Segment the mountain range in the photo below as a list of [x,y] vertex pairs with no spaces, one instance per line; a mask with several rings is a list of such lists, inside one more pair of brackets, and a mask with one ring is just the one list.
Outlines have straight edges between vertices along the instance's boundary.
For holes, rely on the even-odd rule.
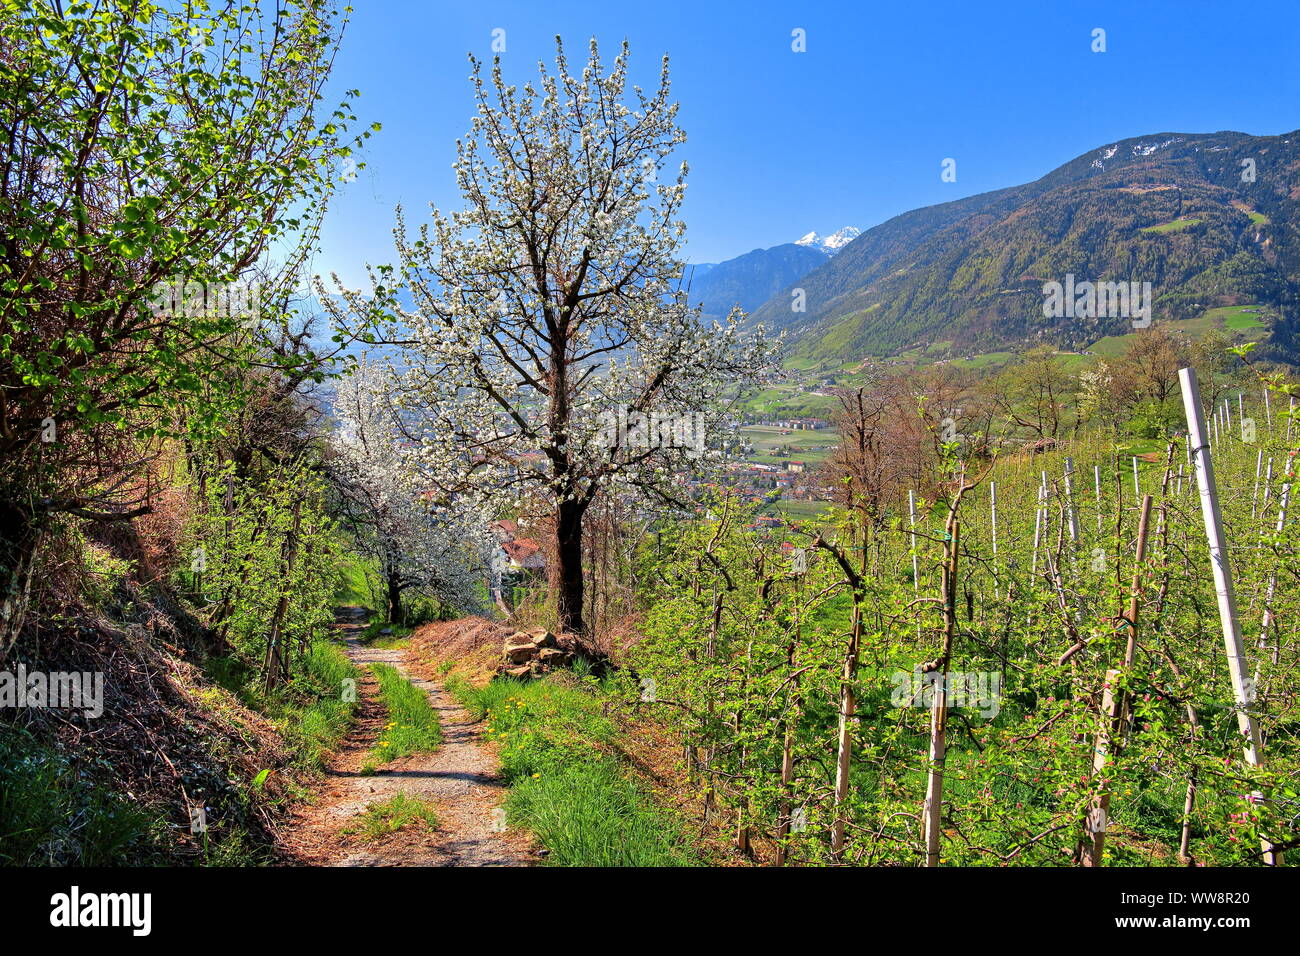
[[838,252],[861,234],[862,230],[848,225],[827,237],[822,237],[814,231],[808,233],[800,239],[795,241],[795,245],[818,249],[830,256]]
[[701,305],[705,318],[725,318],[735,305],[750,313],[779,291],[826,262],[862,232],[849,225],[824,238],[812,231],[796,241],[765,249],[757,249],[721,263],[706,263],[687,266],[685,279],[689,284],[689,301],[694,305]]
[[1219,306],[1259,305],[1267,327],[1251,337],[1263,339],[1260,356],[1287,361],[1297,360],[1296,312],[1300,289],[1300,131],[1278,135],[1160,133],[1103,144],[1031,182],[907,212],[861,233],[796,276],[813,258],[794,258],[790,248],[821,254],[815,233],[797,243],[754,252],[714,267],[699,282],[714,300],[732,298],[742,306],[775,285],[775,293],[753,308],[749,321],[787,332],[792,354],[808,361],[842,362],[941,344],[955,352],[982,352],[1044,341],[1078,349],[1099,338],[1132,331],[1132,320],[1124,315],[1044,317],[1045,282],[1151,282],[1155,321],[1191,319]]

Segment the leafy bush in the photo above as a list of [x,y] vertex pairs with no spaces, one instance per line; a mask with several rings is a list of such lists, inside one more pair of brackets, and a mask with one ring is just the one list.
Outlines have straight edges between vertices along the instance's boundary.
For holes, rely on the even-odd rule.
[[328,754],[335,749],[351,727],[356,706],[355,700],[344,700],[344,680],[357,681],[358,671],[339,645],[323,640],[313,642],[303,661],[304,675],[300,682],[306,683],[317,696],[286,723],[291,739],[306,763],[312,766],[322,766]]

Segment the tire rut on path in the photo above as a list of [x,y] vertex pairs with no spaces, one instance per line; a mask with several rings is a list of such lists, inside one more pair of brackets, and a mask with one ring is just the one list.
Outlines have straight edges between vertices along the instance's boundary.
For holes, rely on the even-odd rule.
[[[404,663],[402,650],[366,647],[358,639],[366,624],[362,608],[339,608],[337,626],[344,636],[346,651],[361,672],[358,688],[358,721],[325,772],[326,781],[316,802],[298,811],[287,851],[293,862],[317,865],[358,866],[414,865],[443,866],[528,866],[537,860],[525,835],[511,831],[501,832],[499,807],[506,794],[494,754],[479,741],[478,726],[441,683],[414,676]],[[366,777],[360,771],[389,717],[377,697],[378,686],[369,664],[389,664],[426,693],[441,722],[443,741],[433,753],[417,754],[380,765],[380,772]],[[434,832],[418,832],[413,826],[368,844],[355,834],[344,833],[370,805],[400,793],[432,802],[439,822]]]

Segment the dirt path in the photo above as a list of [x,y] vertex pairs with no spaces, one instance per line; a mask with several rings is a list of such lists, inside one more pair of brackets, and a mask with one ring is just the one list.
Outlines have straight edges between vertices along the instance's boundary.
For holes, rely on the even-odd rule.
[[[349,655],[363,675],[358,687],[358,722],[326,772],[325,784],[315,800],[295,813],[286,850],[292,862],[307,865],[367,866],[518,866],[536,862],[525,835],[499,831],[503,814],[497,811],[504,797],[504,786],[496,771],[496,758],[478,739],[479,729],[441,684],[414,676],[405,665],[402,650],[369,648],[356,638],[366,625],[361,608],[340,608],[337,616]],[[376,775],[364,776],[359,772],[388,717],[377,697],[378,685],[368,664],[388,663],[426,692],[441,721],[443,742],[434,753],[415,755],[384,764]],[[359,834],[345,832],[370,804],[385,800],[400,792],[435,803],[439,826],[433,832],[412,826],[375,842],[366,842]]]

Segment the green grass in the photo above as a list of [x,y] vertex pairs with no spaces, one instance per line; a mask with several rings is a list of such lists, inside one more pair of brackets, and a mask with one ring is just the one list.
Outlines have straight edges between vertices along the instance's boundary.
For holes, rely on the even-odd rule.
[[552,865],[594,867],[664,867],[688,865],[681,838],[665,823],[661,814],[620,770],[609,763],[581,764],[552,775],[526,780],[512,790],[506,802],[508,818],[523,822],[551,852],[549,861]]
[[378,591],[378,574],[373,562],[361,556],[344,542],[336,550],[340,557],[337,566],[339,575],[334,597],[334,604],[344,606],[371,606]]
[[68,865],[99,866],[160,862],[166,824],[128,799],[103,789],[89,777],[86,766],[76,765],[64,755],[41,743],[20,727],[7,726],[0,734],[0,866]]
[[1241,201],[1237,200],[1232,202],[1233,207],[1246,214],[1253,225],[1260,226],[1269,224],[1271,220],[1268,216],[1253,209],[1249,205]]
[[[738,433],[753,446],[754,452],[745,460],[784,466],[787,461],[802,461],[809,470],[814,469],[825,461],[832,453],[832,446],[839,444],[839,435],[833,427],[817,430],[786,430],[769,426],[746,426]],[[776,457],[772,452],[781,445],[788,451],[785,457]]]
[[439,823],[432,803],[399,792],[387,800],[370,804],[358,817],[356,823],[346,828],[343,832],[359,834],[368,841],[374,841],[396,833],[407,827],[413,826],[425,830],[435,830]]
[[[1265,324],[1259,317],[1265,307],[1257,305],[1243,305],[1208,309],[1198,316],[1168,324],[1171,329],[1196,339],[1213,329],[1226,329],[1230,331],[1241,331],[1261,327]],[[1088,350],[1103,358],[1116,358],[1123,354],[1139,332],[1115,336],[1106,336],[1091,345]]]
[[827,428],[815,430],[786,430],[771,426],[761,426],[755,425],[742,427],[739,434],[754,445],[756,453],[767,453],[777,446],[785,446],[793,452],[837,444],[839,440],[838,432],[833,428]]
[[1204,314],[1216,324],[1233,331],[1264,327],[1264,323],[1260,318],[1264,307],[1256,305],[1222,307],[1209,310]]
[[[359,641],[369,647],[380,649],[400,649],[405,647],[414,628],[412,625],[397,624],[387,621],[373,621],[358,636]],[[379,633],[386,629],[391,630],[392,634],[384,635]]]
[[768,510],[780,513],[793,518],[807,520],[822,517],[831,502],[782,499],[772,505]]
[[313,643],[303,661],[304,677],[316,696],[306,704],[281,715],[288,739],[299,755],[299,761],[317,767],[323,766],[327,757],[345,737],[353,722],[356,705],[354,694],[346,694],[347,690],[355,690],[358,672],[341,647],[329,641],[321,640]]
[[[105,782],[112,770],[88,753],[73,759],[21,729],[7,726],[0,733],[0,865],[63,865],[96,866],[148,865],[167,862],[175,840],[174,827],[167,821],[165,809],[142,806],[136,798],[113,791]],[[355,669],[339,647],[325,640],[311,644],[289,686],[268,694],[252,668],[235,657],[212,658],[205,662],[205,674],[216,686],[195,688],[197,701],[217,713],[230,703],[229,691],[244,704],[266,716],[283,735],[292,765],[319,768],[350,728],[355,704],[344,699],[345,680],[357,678]],[[203,841],[201,862],[206,865],[247,865],[266,862],[265,853],[240,825],[235,824]],[[232,792],[233,799],[247,809],[269,768]]]
[[550,852],[549,865],[634,867],[691,865],[693,861],[683,827],[677,816],[657,806],[642,790],[610,748],[618,729],[600,703],[604,691],[592,677],[575,684],[572,674],[526,683],[500,678],[478,689],[452,674],[447,686],[464,704],[472,716],[489,721],[484,734],[499,745],[502,772],[511,788],[505,805],[509,822],[530,829]]
[[832,396],[799,391],[793,383],[783,383],[759,391],[746,399],[742,404],[753,415],[759,417],[829,417],[838,406],[838,401]]
[[[351,728],[356,707],[355,692],[360,675],[341,647],[333,641],[322,639],[312,643],[288,686],[268,694],[256,668],[238,656],[210,658],[203,666],[210,680],[234,694],[244,705],[264,715],[274,722],[292,751],[291,761],[296,765],[319,769]],[[199,695],[209,707],[220,707],[220,700],[216,694],[201,691]]]
[[1090,367],[1093,361],[1091,357],[1079,353],[1069,352],[1058,352],[1055,358],[1059,366],[1071,374],[1076,374]]
[[1142,228],[1140,231],[1144,233],[1161,234],[1168,234],[1183,231],[1201,223],[1202,219],[1190,217],[1182,217],[1170,222]]
[[373,751],[368,757],[363,770],[372,772],[376,766],[402,757],[434,750],[441,743],[442,735],[438,715],[429,702],[427,693],[410,682],[395,668],[389,665],[377,663],[371,666],[379,682],[379,697],[390,716]]
[[961,358],[955,359],[950,363],[953,367],[974,370],[992,369],[1003,366],[1015,358],[1015,354],[1008,351],[997,351],[975,355],[970,358]]
[[1149,439],[1145,438],[1131,438],[1117,444],[1117,449],[1122,456],[1123,461],[1128,462],[1134,456],[1139,456],[1162,452],[1166,446],[1166,439],[1162,438]]
[[1114,336],[1105,336],[1089,346],[1088,351],[1104,358],[1116,359],[1123,355],[1128,350],[1130,343],[1136,338],[1134,333],[1124,335]]

